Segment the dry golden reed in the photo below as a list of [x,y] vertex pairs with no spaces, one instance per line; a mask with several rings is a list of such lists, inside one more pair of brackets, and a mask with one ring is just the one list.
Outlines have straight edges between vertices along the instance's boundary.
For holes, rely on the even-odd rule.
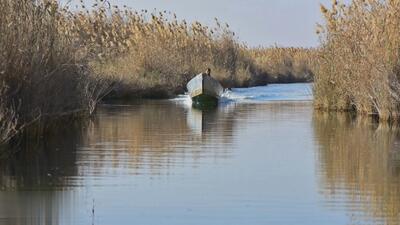
[[325,18],[325,26],[319,26],[317,31],[321,36],[322,44],[318,59],[318,66],[315,70],[315,104],[317,108],[340,110],[354,110],[362,114],[372,114],[377,115],[383,120],[397,120],[399,116],[400,88],[400,69],[399,65],[400,53],[400,0],[353,0],[349,5],[333,0],[331,9],[321,6],[321,10]]
[[[126,96],[161,96],[166,97],[183,92],[186,84],[192,77],[210,67],[213,72],[213,76],[222,82],[225,87],[239,87],[259,85],[264,85],[270,82],[280,82],[309,81],[313,77],[309,65],[310,60],[309,53],[313,50],[292,48],[252,49],[239,42],[227,24],[223,25],[217,18],[214,27],[205,26],[198,22],[189,23],[184,20],[178,20],[176,15],[168,12],[159,12],[155,11],[151,13],[145,11],[137,12],[126,7],[121,10],[115,6],[112,12],[113,23],[117,25],[101,29],[122,35],[113,39],[116,46],[119,42],[123,48],[119,50],[115,56],[102,60],[95,61],[90,64],[95,73],[114,81],[116,85],[111,96],[119,98]],[[86,15],[92,21],[85,26],[93,24],[104,24],[103,18],[108,17],[97,13],[106,11],[104,5],[96,4],[93,12]],[[94,29],[87,29],[89,33]],[[98,33],[98,28],[94,34]],[[278,66],[281,70],[277,71]]]
[[[109,78],[117,83],[113,93],[118,97],[129,95],[137,96],[142,94],[154,96],[155,95],[168,96],[183,90],[187,81],[210,66],[214,76],[222,81],[225,86],[242,86],[247,84],[251,78],[251,72],[255,66],[245,47],[237,42],[233,32],[229,31],[228,25],[222,25],[216,18],[216,26],[212,28],[205,26],[198,22],[189,23],[184,20],[178,20],[175,14],[164,12],[139,12],[126,8],[122,10],[115,8],[112,16],[118,25],[113,25],[116,33],[123,33],[121,37],[116,37],[115,46],[121,44],[122,48],[115,57],[109,57],[104,60],[94,61],[90,64],[96,73]],[[102,17],[89,15],[95,21]],[[94,10],[95,15],[104,8],[100,8]],[[98,24],[104,24],[101,20]],[[103,30],[110,30],[110,27]]]
[[268,83],[309,82],[313,80],[313,71],[316,54],[316,50],[312,48],[285,48],[274,46],[276,47],[264,48],[256,48],[250,49],[251,58],[255,60],[256,66],[261,73],[265,75],[260,78],[267,79]]
[[90,54],[95,53],[97,46],[87,42],[82,38],[86,33],[77,21],[80,13],[73,14],[65,8],[61,8],[56,1],[45,0],[41,1],[23,0],[19,1],[9,0],[0,0],[0,105],[0,142],[5,142],[23,130],[27,126],[39,120],[84,112],[92,112],[98,100],[107,86],[102,80],[92,76],[86,63],[93,58]]

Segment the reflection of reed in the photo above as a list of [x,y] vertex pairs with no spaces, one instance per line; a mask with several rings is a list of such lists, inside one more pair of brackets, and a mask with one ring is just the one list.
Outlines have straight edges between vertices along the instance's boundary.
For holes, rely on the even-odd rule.
[[14,225],[12,224],[27,225],[45,225],[60,224],[60,221],[66,222],[63,224],[76,224],[76,221],[73,221],[75,214],[72,201],[78,197],[72,192],[52,192],[43,191],[39,192],[0,192],[0,212],[1,224]]
[[[19,148],[19,152],[12,157],[0,162],[0,188],[4,190],[17,189],[56,188],[60,187],[81,185],[81,176],[94,176],[112,173],[117,169],[124,167],[134,168],[133,172],[139,172],[135,169],[150,169],[142,172],[159,173],[164,169],[175,165],[190,164],[197,165],[202,158],[225,158],[230,156],[234,119],[232,113],[213,111],[202,112],[184,108],[166,101],[153,102],[124,107],[101,107],[96,117],[90,122],[88,127],[84,129],[82,124],[55,129],[44,137],[29,135]],[[194,130],[188,123],[201,123],[199,131]],[[189,119],[193,113],[200,115]]]
[[66,176],[74,176],[78,173],[75,165],[76,161],[76,146],[80,143],[82,135],[84,124],[79,122],[65,126],[61,129],[53,129],[44,136],[38,136],[34,129],[28,131],[19,145],[13,148],[18,148],[17,153],[0,161],[0,189],[33,189],[47,187],[62,187],[67,181],[63,178]]
[[59,224],[61,216],[65,220],[72,217],[73,211],[71,200],[75,199],[72,192],[61,192],[60,190],[81,184],[78,183],[76,178],[73,183],[68,177],[78,177],[78,173],[76,165],[76,145],[80,143],[82,133],[84,129],[80,128],[84,125],[80,124],[69,125],[63,129],[53,129],[43,137],[38,137],[35,131],[29,131],[22,142],[17,153],[11,157],[0,160],[0,212],[1,224]]
[[[199,111],[190,109],[165,101],[152,101],[147,103],[124,107],[102,106],[93,120],[85,129],[78,127],[65,127],[61,130],[57,130],[38,141],[29,141],[21,152],[11,159],[0,163],[0,218],[18,218],[5,221],[11,224],[56,224],[65,220],[64,216],[69,217],[68,209],[73,214],[82,209],[81,205],[77,210],[69,209],[79,204],[88,204],[80,188],[76,193],[73,187],[79,184],[89,188],[93,185],[111,186],[111,194],[115,185],[134,184],[143,180],[162,174],[179,173],[182,166],[195,167],[200,163],[213,163],[232,156],[233,148],[242,148],[251,147],[250,141],[241,139],[243,135],[235,138],[238,132],[244,132],[251,136],[247,129],[263,127],[267,124],[274,125],[282,125],[281,121],[293,120],[293,112],[302,119],[310,114],[310,105],[301,103],[283,103],[252,105],[232,105],[209,111]],[[68,221],[64,224],[76,224]],[[201,125],[193,127],[192,123]],[[294,123],[283,123],[290,126]],[[24,219],[31,220],[26,223]],[[170,169],[178,167],[177,170]]]
[[330,203],[346,199],[347,203],[348,209],[353,215],[356,214],[361,218],[352,218],[355,219],[364,220],[380,224],[400,224],[400,160],[399,162],[400,150],[398,132],[394,129],[384,125],[374,125],[372,122],[361,119],[352,120],[348,115],[320,113],[316,113],[314,117],[314,127],[317,140],[320,146],[319,154],[319,162],[321,185],[324,194]]
[[144,147],[148,147],[158,149],[163,148],[168,149],[169,145],[165,144],[181,138],[188,133],[185,117],[185,112],[183,108],[177,107],[170,104],[141,104],[130,107],[109,107],[101,108],[89,131],[89,143],[109,143],[120,144],[121,141],[129,141],[129,149],[133,154],[137,151]]
[[[121,107],[107,106],[100,108],[96,118],[89,127],[88,134],[84,144],[84,154],[92,154],[89,152],[96,152],[97,160],[91,160],[92,167],[105,167],[99,164],[106,162],[111,163],[114,168],[125,166],[136,169],[135,173],[143,172],[160,173],[164,169],[176,165],[188,163],[195,165],[199,163],[201,158],[224,158],[229,157],[229,146],[232,141],[233,121],[229,119],[224,120],[228,115],[221,112],[212,111],[202,112],[195,112],[191,109],[185,108],[167,101],[150,101],[143,104]],[[193,124],[200,124],[200,127],[193,127]],[[215,145],[224,146],[223,150]],[[146,168],[150,171],[142,171]]]

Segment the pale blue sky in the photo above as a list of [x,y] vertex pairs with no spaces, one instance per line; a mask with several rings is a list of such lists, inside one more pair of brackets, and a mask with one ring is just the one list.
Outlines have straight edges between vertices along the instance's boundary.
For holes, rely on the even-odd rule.
[[[186,19],[189,21],[197,20],[207,24],[212,24],[215,17],[230,24],[232,30],[236,32],[240,40],[252,46],[270,46],[276,44],[280,46],[297,46],[306,47],[317,46],[319,42],[318,37],[315,33],[316,22],[321,22],[321,15],[319,9],[319,3],[329,5],[330,0],[195,0],[110,0],[111,4],[127,5],[135,9],[145,9],[152,10],[154,9],[171,11],[176,13],[180,19]],[[66,3],[66,0],[61,1]]]

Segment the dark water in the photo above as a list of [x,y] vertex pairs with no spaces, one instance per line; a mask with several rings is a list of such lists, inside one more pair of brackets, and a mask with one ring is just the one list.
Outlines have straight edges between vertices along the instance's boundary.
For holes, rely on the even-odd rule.
[[0,224],[180,224],[184,225],[197,224],[280,224],[284,225],[315,224],[400,224],[400,138],[397,129],[341,114],[327,114],[313,112],[311,98],[311,85],[294,84],[235,90],[228,94],[219,109],[203,111],[192,109],[188,106],[186,97],[165,101],[145,101],[126,104],[111,104],[101,106],[92,121],[65,126],[41,138],[32,139],[21,147],[21,151],[12,158],[0,162]]

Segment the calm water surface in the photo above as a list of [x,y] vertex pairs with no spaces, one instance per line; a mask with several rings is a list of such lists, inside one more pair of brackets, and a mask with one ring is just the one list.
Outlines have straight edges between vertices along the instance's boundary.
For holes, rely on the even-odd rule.
[[226,95],[220,107],[214,110],[199,111],[191,108],[186,96],[171,100],[107,104],[101,106],[92,121],[67,126],[43,137],[29,140],[13,158],[1,161],[0,170],[0,224],[127,224],[156,225],[227,224],[231,225],[256,224],[319,224],[400,224],[400,137],[397,130],[365,120],[351,118],[347,115],[315,113],[312,109],[311,84],[292,84],[244,89],[236,89]]

